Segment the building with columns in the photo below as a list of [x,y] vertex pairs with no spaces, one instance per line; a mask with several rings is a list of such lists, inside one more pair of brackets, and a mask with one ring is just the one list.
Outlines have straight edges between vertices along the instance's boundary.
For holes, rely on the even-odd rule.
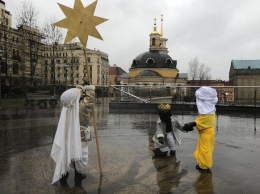
[[[78,42],[73,43],[54,45],[45,45],[42,54],[43,60],[44,62],[42,66],[42,81],[44,85],[54,85],[59,86],[74,87],[79,84],[83,84],[83,78],[87,79],[87,72],[85,58],[83,49],[82,45]],[[97,93],[100,93],[100,95],[108,95],[109,82],[108,78],[109,70],[109,63],[108,54],[105,53],[99,50],[86,49],[87,56],[87,60],[90,76],[91,84],[96,86]]]

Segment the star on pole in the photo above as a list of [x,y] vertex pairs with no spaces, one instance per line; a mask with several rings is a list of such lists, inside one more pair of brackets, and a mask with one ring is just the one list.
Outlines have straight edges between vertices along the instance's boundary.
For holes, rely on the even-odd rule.
[[88,39],[88,36],[91,36],[101,40],[103,40],[96,28],[96,26],[108,20],[108,19],[103,18],[95,16],[94,17],[94,12],[97,4],[97,0],[88,6],[84,8],[83,4],[82,4],[81,0],[75,0],[73,9],[71,8],[58,3],[59,6],[63,12],[65,14],[66,18],[57,22],[52,25],[54,25],[58,27],[66,28],[68,30],[66,36],[64,43],[66,43],[77,37],[78,37],[83,47],[86,48]]

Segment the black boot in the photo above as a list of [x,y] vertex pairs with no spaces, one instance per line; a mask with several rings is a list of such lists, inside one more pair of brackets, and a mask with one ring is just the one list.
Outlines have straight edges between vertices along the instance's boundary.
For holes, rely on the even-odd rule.
[[75,171],[75,178],[73,179],[77,180],[81,180],[86,178],[86,174],[77,172],[76,168]]
[[77,181],[81,180],[86,178],[86,174],[78,172],[76,169],[75,162],[73,162],[73,164],[75,171],[75,176],[74,180]]
[[157,148],[153,150],[154,154],[154,158],[162,157],[166,157],[168,152],[167,151],[163,152],[159,149],[161,148]]
[[69,176],[69,172],[65,172],[67,173],[63,174],[61,180],[60,178],[60,183],[64,185],[65,184],[67,184],[67,180]]
[[176,151],[174,150],[170,150],[170,154],[169,152],[170,156],[175,157],[176,157]]

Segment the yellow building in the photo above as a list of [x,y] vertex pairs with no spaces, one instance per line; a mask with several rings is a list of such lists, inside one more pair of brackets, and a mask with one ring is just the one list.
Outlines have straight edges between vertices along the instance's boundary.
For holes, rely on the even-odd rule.
[[[156,18],[155,20],[153,30],[150,34],[150,38],[149,51],[139,54],[133,61],[130,69],[129,70],[129,78],[128,85],[146,86],[154,88],[168,88],[173,96],[174,92],[174,88],[178,85],[186,86],[187,74],[179,74],[179,70],[177,68],[177,60],[173,60],[169,54],[168,56],[168,49],[166,46],[167,39],[163,37],[162,23],[161,24],[161,32],[159,33],[156,26]],[[161,22],[163,23],[163,18],[161,18]]]

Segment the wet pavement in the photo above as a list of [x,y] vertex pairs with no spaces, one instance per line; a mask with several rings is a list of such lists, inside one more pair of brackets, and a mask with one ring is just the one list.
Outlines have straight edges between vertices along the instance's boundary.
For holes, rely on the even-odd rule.
[[[94,140],[89,147],[89,162],[86,168],[87,177],[81,182],[74,182],[74,171],[71,170],[67,185],[51,184],[55,165],[50,156],[52,143],[60,113],[60,109],[25,109],[21,107],[10,109],[0,109],[0,193],[61,193],[116,194],[180,193],[191,194],[195,193],[202,194],[214,193],[225,194],[256,194],[260,192],[260,115],[244,115],[240,113],[236,115],[218,115],[216,126],[216,136],[213,168],[211,173],[200,173],[195,168],[196,162],[193,156],[197,143],[198,133],[194,131],[187,134],[181,133],[182,145],[177,148],[176,159],[170,157],[161,159],[159,158],[153,159],[153,143],[151,139],[155,131],[156,114],[142,113],[144,114],[110,113],[108,109],[108,99],[103,99],[96,103],[98,138],[100,146],[103,177],[100,176],[96,145]],[[174,115],[182,124],[195,119],[197,114]]]

